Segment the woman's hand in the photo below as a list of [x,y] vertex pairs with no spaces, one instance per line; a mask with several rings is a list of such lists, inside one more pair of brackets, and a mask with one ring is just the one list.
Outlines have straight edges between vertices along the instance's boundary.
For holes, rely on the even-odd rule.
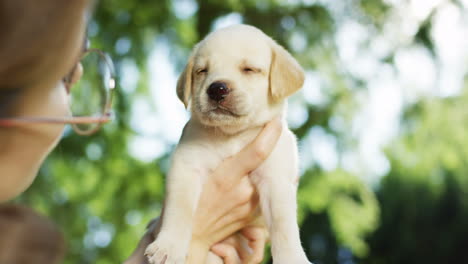
[[225,264],[237,264],[242,263],[257,264],[263,261],[265,244],[267,240],[267,235],[264,227],[249,226],[244,228],[238,233],[232,235],[210,248],[212,252],[222,258]]
[[[249,144],[237,154],[223,161],[213,172],[204,185],[194,220],[192,238],[187,263],[194,264],[205,263],[206,256],[210,248],[218,242],[223,241],[220,245],[214,248],[214,252],[218,252],[220,256],[226,259],[228,255],[222,250],[233,244],[231,240],[227,240],[227,244],[223,240],[245,227],[251,222],[258,204],[258,197],[255,192],[255,188],[251,183],[248,174],[262,164],[272,151],[281,133],[281,120],[277,118],[267,124],[254,141]],[[131,264],[138,264],[147,263],[143,254],[147,245],[155,239],[151,234],[156,234],[149,230],[139,243],[138,247],[126,263]],[[263,247],[257,246],[258,242],[265,245],[265,239],[257,239],[259,236],[252,236],[256,242],[256,247],[250,245],[251,249],[256,250],[253,255],[263,254]],[[245,254],[236,246],[239,257]],[[157,230],[160,225],[153,223],[152,228]]]

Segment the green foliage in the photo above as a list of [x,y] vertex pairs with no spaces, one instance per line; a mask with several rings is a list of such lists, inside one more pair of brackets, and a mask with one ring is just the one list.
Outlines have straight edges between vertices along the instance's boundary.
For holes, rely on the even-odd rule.
[[467,93],[459,97],[440,100],[428,99],[409,110],[405,135],[388,149],[389,156],[392,161],[392,169],[382,182],[378,195],[382,210],[382,221],[380,227],[369,239],[373,253],[366,259],[366,263],[466,263],[468,259],[464,250],[468,245],[468,196],[468,162],[466,132],[468,128],[468,112],[466,108]]
[[301,212],[310,212],[313,214],[325,213],[328,219],[330,227],[333,232],[338,243],[350,249],[357,256],[366,256],[368,253],[368,247],[365,241],[366,235],[375,230],[378,222],[378,216],[379,208],[376,200],[373,194],[358,178],[343,171],[334,171],[329,173],[311,172],[304,175],[305,180],[301,183],[298,195]]
[[[308,73],[320,76],[320,91],[324,99],[319,102],[310,102],[297,96],[305,109],[303,120],[293,128],[301,143],[308,138],[313,128],[320,128],[337,142],[338,167],[328,171],[315,163],[309,164],[302,176],[298,196],[302,240],[307,253],[314,263],[455,263],[467,262],[463,249],[467,247],[468,181],[466,177],[468,144],[465,135],[468,118],[465,104],[468,96],[442,99],[434,98],[408,105],[402,120],[403,131],[387,150],[386,155],[390,163],[390,171],[373,190],[359,173],[345,170],[341,162],[344,153],[358,152],[358,139],[354,134],[353,124],[360,109],[365,102],[362,98],[367,93],[368,80],[356,73],[354,65],[346,65],[340,55],[342,42],[337,41],[340,30],[350,24],[357,25],[367,34],[357,48],[357,56],[368,56],[375,43],[383,38],[384,29],[399,27],[398,21],[392,20],[393,7],[386,0],[334,1],[231,0],[227,1],[175,0],[150,1],[100,0],[88,30],[92,45],[109,52],[115,61],[117,73],[122,76],[124,63],[134,63],[140,73],[135,90],[118,87],[114,107],[117,118],[99,133],[90,137],[80,137],[68,131],[57,148],[48,159],[33,186],[18,200],[37,209],[56,221],[66,235],[69,252],[65,263],[119,263],[127,257],[136,245],[150,219],[159,215],[164,191],[164,176],[169,151],[155,161],[142,162],[129,153],[131,139],[138,134],[131,122],[134,98],[142,98],[152,105],[150,97],[148,59],[156,41],[164,40],[168,43],[171,62],[180,72],[193,45],[209,32],[219,18],[236,13],[247,23],[258,27],[291,51]],[[400,50],[412,45],[431,51],[433,56],[437,56],[431,34],[434,11],[418,24],[414,24],[415,32],[402,41],[396,37],[389,42],[389,50],[378,55],[375,61],[395,71],[395,54]],[[195,13],[181,16],[176,8],[181,1],[193,4]]]
[[369,16],[371,22],[379,27],[381,27],[384,22],[385,22],[389,7],[385,2],[386,1],[378,0],[360,0],[359,2],[360,6],[365,13]]

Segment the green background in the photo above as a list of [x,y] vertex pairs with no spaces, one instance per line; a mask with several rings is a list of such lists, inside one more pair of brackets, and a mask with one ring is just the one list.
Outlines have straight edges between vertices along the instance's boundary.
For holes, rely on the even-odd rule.
[[[342,161],[347,153],[358,153],[361,139],[353,131],[361,108],[370,103],[364,98],[370,93],[369,80],[340,57],[340,47],[346,40],[337,41],[339,29],[346,25],[357,25],[368,33],[357,44],[357,56],[369,56],[376,62],[375,67],[384,67],[398,75],[398,54],[405,50],[423,51],[439,73],[443,68],[440,51],[435,43],[434,18],[447,6],[457,10],[466,23],[467,1],[442,1],[412,23],[410,33],[387,38],[389,46],[377,56],[371,51],[373,46],[390,31],[404,32],[400,23],[410,19],[410,12],[405,13],[405,6],[412,1],[356,0],[352,1],[210,0],[184,0],[180,1],[158,0],[102,0],[97,4],[89,31],[92,46],[107,51],[115,61],[117,73],[122,78],[124,62],[135,63],[139,73],[135,90],[124,89],[119,81],[114,108],[117,118],[96,135],[81,137],[67,130],[61,143],[48,159],[32,187],[17,199],[49,216],[62,228],[68,244],[66,263],[120,263],[131,253],[149,220],[159,214],[164,190],[164,180],[170,149],[152,161],[141,161],[129,152],[130,140],[139,133],[131,124],[133,101],[137,98],[147,100],[152,106],[148,60],[157,40],[164,39],[168,45],[168,52],[176,71],[180,73],[192,46],[209,32],[218,18],[234,13],[245,23],[255,25],[289,49],[307,71],[320,76],[323,101],[319,103],[309,102],[296,95],[292,99],[302,110],[302,118],[292,126],[301,143],[316,130],[334,141],[338,164],[330,169],[317,162],[306,163],[300,183],[298,199],[302,241],[309,257],[315,263],[376,263],[468,263],[468,139],[465,135],[468,128],[467,80],[460,80],[463,88],[458,92],[446,97],[431,92],[413,97],[403,95],[402,113],[399,117],[395,135],[381,147],[388,166],[379,176],[370,181],[364,176],[372,173],[347,169]],[[196,8],[193,12],[182,16],[178,10],[183,3]],[[397,84],[404,91],[413,89],[411,82],[403,87]],[[129,44],[125,49],[118,48],[118,41]],[[373,124],[360,123],[360,129],[365,130]],[[419,74],[416,68],[416,79],[429,78]],[[264,263],[272,262],[267,257]]]

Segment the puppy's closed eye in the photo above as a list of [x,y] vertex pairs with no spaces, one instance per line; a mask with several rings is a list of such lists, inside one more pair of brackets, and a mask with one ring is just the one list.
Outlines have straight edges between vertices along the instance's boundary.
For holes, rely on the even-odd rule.
[[243,73],[247,74],[260,73],[261,73],[261,69],[254,67],[247,66],[243,66],[241,69]]
[[208,68],[200,68],[195,71],[195,72],[200,75],[203,74],[207,73],[208,72]]

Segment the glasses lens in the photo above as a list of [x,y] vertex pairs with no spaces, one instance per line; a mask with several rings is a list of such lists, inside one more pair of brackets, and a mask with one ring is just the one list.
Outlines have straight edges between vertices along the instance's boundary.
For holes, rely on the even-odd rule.
[[[83,75],[81,77],[76,83],[72,85],[70,93],[71,99],[71,110],[74,117],[90,116],[99,117],[104,115],[110,98],[110,93],[111,85],[113,85],[112,67],[107,57],[102,52],[93,49],[85,54],[81,61]],[[101,124],[80,124],[78,125],[74,125],[74,129],[84,134],[88,132],[96,130]]]

